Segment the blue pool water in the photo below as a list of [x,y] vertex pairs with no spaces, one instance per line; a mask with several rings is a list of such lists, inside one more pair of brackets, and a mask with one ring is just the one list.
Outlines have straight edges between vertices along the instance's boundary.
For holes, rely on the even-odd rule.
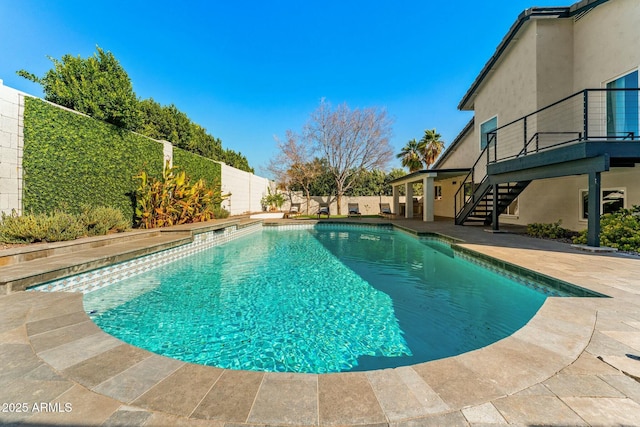
[[431,240],[421,240],[389,229],[333,228],[320,227],[312,230],[281,231],[267,228],[247,236],[85,295],[85,309],[102,329],[130,344],[180,360],[231,369],[318,373],[377,369],[408,365],[455,355],[488,345],[511,334],[528,322],[545,300],[545,295],[455,256],[447,245]]

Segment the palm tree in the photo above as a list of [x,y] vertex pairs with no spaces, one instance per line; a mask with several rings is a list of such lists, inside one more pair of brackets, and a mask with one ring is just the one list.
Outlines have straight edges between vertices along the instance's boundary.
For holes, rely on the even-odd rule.
[[417,142],[416,139],[412,139],[403,147],[401,151],[396,157],[402,160],[401,162],[403,167],[408,167],[410,172],[414,172],[420,170],[422,166],[422,157],[420,147],[420,143]]
[[435,128],[432,130],[425,130],[425,134],[418,144],[421,159],[427,169],[433,164],[444,149],[444,142],[440,140],[441,135],[437,133]]

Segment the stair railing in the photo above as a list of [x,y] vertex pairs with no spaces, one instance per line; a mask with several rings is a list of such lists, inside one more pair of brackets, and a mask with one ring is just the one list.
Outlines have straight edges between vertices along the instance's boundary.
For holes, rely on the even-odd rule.
[[[492,144],[495,145],[497,136],[496,132],[494,131],[488,133],[487,140],[487,144],[480,154],[467,175],[462,182],[454,197],[454,209],[455,217],[457,218],[468,202],[475,203],[477,197],[475,191],[478,185],[480,185],[487,177],[486,169],[489,162],[489,148]],[[481,176],[482,178],[478,181],[476,180],[476,176]],[[469,194],[467,194],[467,189],[470,189]],[[484,159],[484,163],[480,161]]]
[[[545,149],[553,148],[560,145],[564,145],[572,142],[576,142],[582,140],[582,132],[576,131],[570,131],[566,132],[537,132],[528,140],[523,148],[515,157],[519,157],[524,156],[528,154],[535,153]],[[576,135],[577,138],[568,139],[564,139],[559,143],[549,145],[545,145],[544,147],[540,148],[540,137],[547,135]],[[533,142],[535,142],[535,147],[532,151],[530,147]]]
[[[479,196],[476,192],[477,187],[486,179],[487,165],[536,153],[541,151],[576,142],[598,140],[607,141],[638,141],[640,137],[638,129],[637,108],[626,108],[620,112],[612,112],[608,106],[609,94],[629,93],[630,99],[634,99],[634,94],[640,94],[640,88],[598,88],[596,89],[585,89],[563,98],[543,108],[500,126],[487,134],[487,144],[465,178],[454,196],[454,210],[457,219],[468,203],[476,203]],[[628,122],[619,129],[617,125],[610,128],[609,123],[610,118]]]

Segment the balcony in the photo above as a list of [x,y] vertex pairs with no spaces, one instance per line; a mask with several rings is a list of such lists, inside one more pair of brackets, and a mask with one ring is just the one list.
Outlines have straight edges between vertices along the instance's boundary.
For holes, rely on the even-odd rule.
[[543,168],[547,166],[606,155],[610,157],[608,167],[631,166],[640,161],[639,102],[639,89],[587,89],[572,95],[533,113],[502,126],[489,133],[486,155],[487,171],[489,175],[497,175],[530,168]]
[[[487,133],[487,144],[460,187],[455,197],[456,224],[464,224],[468,221],[479,221],[486,225],[491,224],[497,229],[498,216],[515,197],[533,180],[566,176],[589,174],[589,194],[600,194],[600,173],[608,170],[612,167],[631,167],[640,162],[639,102],[640,90],[636,88],[608,88],[604,89],[585,89],[535,112],[499,127]],[[598,246],[599,219],[594,216],[589,219],[589,246]],[[589,212],[600,212],[599,197],[590,197]]]

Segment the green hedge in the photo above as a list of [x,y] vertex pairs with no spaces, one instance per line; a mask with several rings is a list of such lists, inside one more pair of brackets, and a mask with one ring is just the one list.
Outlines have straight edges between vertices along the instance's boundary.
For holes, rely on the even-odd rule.
[[187,176],[194,182],[202,178],[205,182],[207,187],[211,188],[215,186],[217,190],[220,188],[221,178],[221,165],[214,161],[179,148],[173,146],[173,165],[177,168],[185,171]]
[[79,213],[83,205],[118,207],[127,218],[133,218],[133,207],[132,196],[139,183],[133,177],[143,170],[152,176],[161,176],[163,163],[163,145],[142,136],[103,122],[62,109],[38,99],[26,97],[25,102],[24,150],[23,157],[23,204],[25,212],[46,213],[58,209],[73,213]]

